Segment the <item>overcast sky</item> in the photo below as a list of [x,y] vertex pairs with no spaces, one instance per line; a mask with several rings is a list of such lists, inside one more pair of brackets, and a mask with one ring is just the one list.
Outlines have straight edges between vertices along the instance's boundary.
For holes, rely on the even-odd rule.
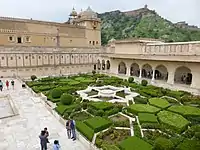
[[79,11],[82,9],[86,9],[89,5],[95,11],[100,13],[102,12],[114,10],[121,10],[123,11],[128,10],[132,10],[140,8],[147,4],[150,9],[156,10],[160,15],[169,20],[173,22],[184,21],[189,22],[187,23],[200,26],[200,0],[0,0],[0,16],[20,17],[23,18],[30,18],[42,20],[47,20],[63,22],[68,20],[68,16],[73,6]]

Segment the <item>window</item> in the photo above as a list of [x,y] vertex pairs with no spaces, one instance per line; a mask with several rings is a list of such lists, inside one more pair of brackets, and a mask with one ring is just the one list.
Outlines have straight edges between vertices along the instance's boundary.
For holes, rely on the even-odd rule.
[[25,59],[28,59],[28,56],[26,56]]
[[41,59],[41,56],[39,56],[39,59]]
[[98,44],[98,41],[96,41],[96,44]]
[[63,55],[62,58],[64,58]]
[[32,56],[32,59],[34,59],[34,56]]
[[93,41],[89,41],[89,44],[93,43],[91,42]]
[[4,57],[2,57],[2,60],[4,60]]
[[26,42],[30,42],[30,37],[28,35],[26,38]]
[[93,41],[93,45],[95,45],[95,41]]
[[51,56],[51,59],[53,59],[53,56]]
[[13,57],[9,58],[12,60],[13,60]]
[[11,35],[9,38],[9,41],[14,41],[14,39]]
[[18,59],[21,59],[21,57],[18,57]]
[[17,39],[17,43],[22,43],[22,41],[21,37],[18,37]]

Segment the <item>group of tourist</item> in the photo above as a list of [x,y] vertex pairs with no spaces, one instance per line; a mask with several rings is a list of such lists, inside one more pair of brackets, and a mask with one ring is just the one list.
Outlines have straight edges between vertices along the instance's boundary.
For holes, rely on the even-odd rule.
[[[11,82],[12,88],[13,90],[14,88],[14,84],[15,84],[14,80],[12,80],[9,82],[7,79],[5,83],[8,91],[9,87],[9,86]],[[2,91],[3,90],[3,86],[4,86],[2,81],[0,79],[0,90]]]
[[[70,119],[72,120],[67,120],[66,124],[67,134],[67,135],[69,139],[73,139],[73,141],[76,140],[76,133],[75,120],[74,120]],[[42,130],[39,136],[40,140],[41,150],[47,150],[47,143],[50,143],[48,139],[49,135],[49,133],[47,129],[48,128],[44,128],[44,130]],[[53,150],[60,150],[60,145],[58,140],[55,140],[53,146]]]

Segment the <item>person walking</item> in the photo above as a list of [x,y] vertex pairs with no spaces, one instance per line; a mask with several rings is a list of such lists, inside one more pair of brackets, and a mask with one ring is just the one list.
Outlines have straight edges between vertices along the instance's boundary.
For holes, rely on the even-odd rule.
[[72,119],[70,122],[70,125],[72,133],[72,138],[70,138],[74,140],[72,141],[76,140],[76,129],[75,124],[76,126],[75,122],[76,121]]
[[3,88],[3,83],[0,79],[0,89],[2,92]]
[[71,121],[69,120],[68,119],[66,123],[67,135],[69,140],[71,137],[71,124],[70,126]]
[[15,83],[13,79],[11,82],[11,84],[14,91],[14,83]]
[[9,82],[10,81],[6,80],[6,85],[8,91],[9,88]]
[[60,145],[58,140],[56,140],[54,141],[53,150],[60,150]]
[[46,132],[45,131],[41,131],[41,133],[39,137],[40,139],[41,150],[47,150],[47,141]]

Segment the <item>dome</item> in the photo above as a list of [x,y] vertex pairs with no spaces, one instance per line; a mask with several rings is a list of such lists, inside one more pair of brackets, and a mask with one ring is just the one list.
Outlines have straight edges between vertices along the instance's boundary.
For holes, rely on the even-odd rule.
[[70,12],[70,16],[74,16],[73,17],[77,16],[77,13],[73,7],[71,14]]
[[84,18],[97,18],[97,13],[96,13],[89,7],[84,11],[79,14],[79,15]]

